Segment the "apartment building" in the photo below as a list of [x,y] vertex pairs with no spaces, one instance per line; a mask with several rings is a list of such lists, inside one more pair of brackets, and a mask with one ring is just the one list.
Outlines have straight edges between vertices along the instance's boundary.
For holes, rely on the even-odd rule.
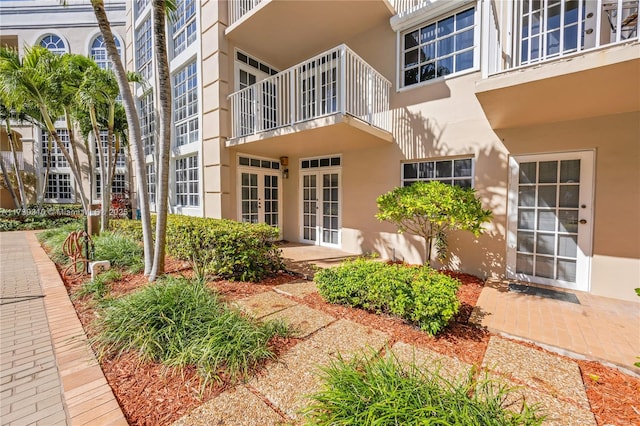
[[[485,277],[492,276],[534,282],[628,300],[636,299],[633,289],[640,286],[640,46],[638,40],[638,1],[614,0],[469,1],[385,0],[353,1],[181,0],[176,18],[168,25],[174,102],[170,208],[176,213],[267,223],[279,227],[283,239],[419,263],[424,261],[424,241],[410,235],[398,235],[394,226],[375,220],[376,197],[399,186],[432,179],[475,189],[494,217],[480,238],[460,232],[449,236],[451,255],[444,266]],[[128,10],[128,65],[153,80],[150,1],[136,0]],[[153,98],[139,90],[151,201],[155,202]]]
[[[98,29],[91,2],[83,0],[73,0],[64,5],[57,1],[28,0],[16,1],[0,1],[0,45],[17,49],[22,55],[26,46],[40,45],[58,54],[73,53],[92,57],[103,69],[110,66],[103,39]],[[14,129],[20,134],[18,159],[19,165],[31,176],[29,190],[29,202],[42,201],[48,203],[79,203],[78,192],[69,165],[59,149],[53,143],[49,151],[48,132],[39,128],[15,122]],[[115,36],[123,56],[126,36],[126,1],[107,0],[105,5]],[[129,190],[129,168],[126,149],[122,147],[117,158],[116,173],[112,187],[113,193],[121,194]],[[96,168],[92,185],[85,176],[83,184],[88,195],[90,190],[95,200],[100,196],[100,174]],[[6,132],[3,127],[0,134],[2,157],[8,169],[14,166],[6,138]],[[69,132],[63,119],[55,123],[65,147],[69,150]],[[13,203],[6,190],[2,188],[1,207],[14,208]],[[87,162],[87,153],[82,148],[79,153],[80,162]],[[101,142],[106,153],[106,133]],[[97,159],[98,145],[94,144],[94,155]],[[49,173],[45,174],[48,165]]]

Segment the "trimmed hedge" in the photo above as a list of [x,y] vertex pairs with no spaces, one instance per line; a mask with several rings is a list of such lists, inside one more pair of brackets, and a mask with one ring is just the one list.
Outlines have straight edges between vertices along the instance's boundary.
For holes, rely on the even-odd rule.
[[395,315],[414,323],[429,334],[434,335],[441,331],[458,311],[460,304],[456,296],[460,282],[427,266],[412,266],[391,264],[361,258],[344,263],[339,266],[322,270],[314,276],[320,293],[328,302],[363,308],[370,311]]
[[53,206],[31,206],[25,210],[21,209],[16,209],[12,210],[6,209],[0,209],[0,232],[22,230],[34,230],[55,228],[70,224],[82,224],[84,219],[82,218],[83,212],[74,205],[57,205]]
[[[200,275],[213,274],[228,279],[257,282],[268,276],[276,273],[284,267],[279,249],[273,244],[279,234],[277,229],[265,224],[251,224],[222,219],[203,218],[179,215],[169,215],[167,223],[167,253],[175,258],[191,262],[195,272]],[[129,235],[138,240],[142,239],[141,225],[140,221],[124,220],[112,221],[114,231]]]

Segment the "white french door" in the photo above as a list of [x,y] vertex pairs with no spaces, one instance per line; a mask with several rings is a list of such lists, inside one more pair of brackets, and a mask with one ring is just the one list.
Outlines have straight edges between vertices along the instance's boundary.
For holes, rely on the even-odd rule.
[[279,194],[280,176],[276,173],[263,170],[259,170],[239,169],[240,185],[240,221],[252,223],[264,223],[278,228],[280,224],[280,213]]
[[340,194],[340,170],[335,169],[321,171],[303,172],[301,177],[302,207],[302,240],[309,243],[326,246],[340,246],[341,241]]
[[512,278],[584,291],[588,291],[590,287],[590,263],[592,251],[593,181],[594,155],[591,151],[537,155],[515,156],[510,159],[508,256],[508,276]]

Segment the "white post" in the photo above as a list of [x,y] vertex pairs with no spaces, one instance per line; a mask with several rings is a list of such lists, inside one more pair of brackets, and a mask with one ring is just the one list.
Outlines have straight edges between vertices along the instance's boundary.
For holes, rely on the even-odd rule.
[[339,89],[340,97],[339,103],[340,107],[340,110],[343,114],[347,112],[346,108],[347,102],[346,103],[347,93],[347,83],[348,52],[345,44],[340,45],[340,58],[339,63],[340,67],[339,72],[340,85]]

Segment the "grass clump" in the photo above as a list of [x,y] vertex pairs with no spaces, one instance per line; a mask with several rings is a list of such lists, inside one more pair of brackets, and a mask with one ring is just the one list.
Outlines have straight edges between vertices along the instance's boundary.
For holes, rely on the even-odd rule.
[[353,261],[345,262],[339,266],[322,270],[314,276],[319,292],[328,302],[363,308],[374,312],[391,314],[415,323],[424,331],[433,336],[445,328],[449,321],[458,311],[460,304],[456,295],[460,282],[427,266],[413,266],[389,264],[369,259],[360,258]]
[[119,280],[122,278],[122,274],[117,269],[111,269],[96,276],[94,279],[84,282],[77,292],[74,295],[75,298],[80,298],[88,296],[92,296],[96,300],[100,301],[109,295],[109,284]]
[[340,358],[323,369],[324,389],[311,397],[312,404],[303,412],[307,425],[375,425],[379,426],[394,425],[466,425],[473,426],[540,425],[544,418],[533,408],[525,404],[518,412],[506,410],[505,405],[510,389],[487,380],[480,383],[473,380],[470,374],[467,379],[454,382],[447,381],[437,372],[420,371],[416,366],[402,367],[393,356],[368,358],[357,358],[348,362]]
[[143,267],[143,249],[136,241],[129,237],[111,232],[103,232],[94,238],[95,251],[94,256],[94,260],[110,260],[111,266],[119,268],[127,268],[134,272],[139,272]]
[[287,336],[288,328],[281,322],[259,323],[226,306],[202,281],[168,277],[159,283],[148,286],[134,293],[112,301],[101,312],[96,323],[98,332],[96,340],[103,354],[109,353],[116,355],[129,351],[136,351],[143,361],[158,361],[170,367],[183,367],[194,364],[204,384],[212,380],[219,380],[221,372],[234,379],[246,376],[258,362],[275,356],[267,344],[273,336]]
[[67,265],[70,263],[70,259],[63,253],[63,246],[64,242],[69,235],[71,233],[82,229],[82,225],[78,223],[71,223],[58,228],[48,229],[37,235],[40,242],[49,252],[49,256],[54,263],[61,265]]

